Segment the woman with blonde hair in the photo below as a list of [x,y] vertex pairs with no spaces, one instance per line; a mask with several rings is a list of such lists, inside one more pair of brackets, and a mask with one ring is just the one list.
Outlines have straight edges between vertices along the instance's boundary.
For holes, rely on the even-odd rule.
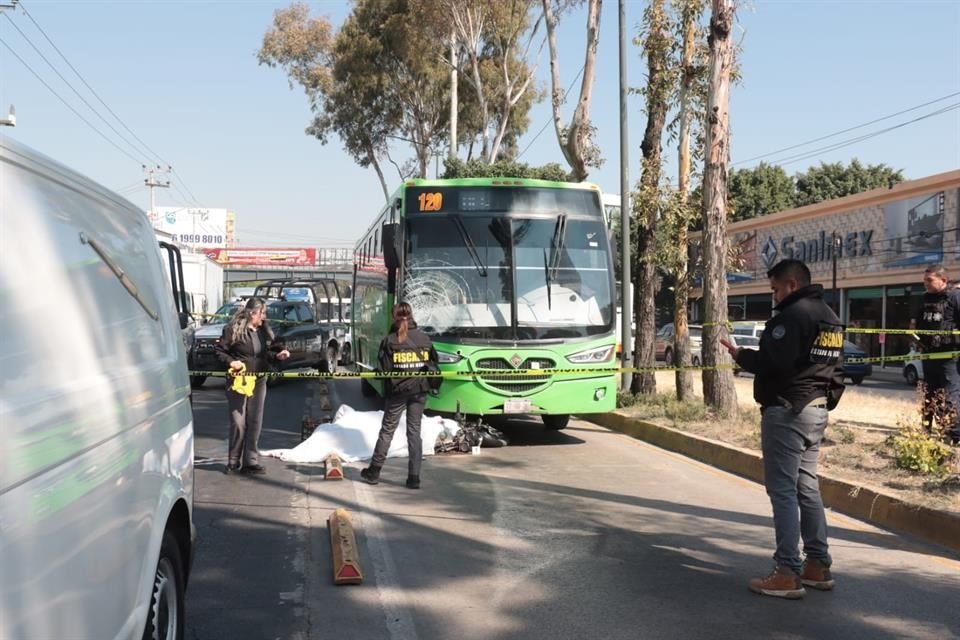
[[[290,356],[282,342],[276,340],[273,332],[266,323],[266,305],[261,298],[249,298],[243,308],[238,310],[224,328],[221,339],[216,346],[217,356],[233,377],[228,376],[226,393],[229,411],[230,429],[227,464],[224,473],[230,474],[240,471],[253,474],[264,474],[266,469],[259,462],[258,444],[261,431],[267,379],[262,374],[270,370],[269,362],[284,360]],[[252,376],[253,388],[233,384],[236,376]]]
[[389,375],[384,379],[385,393],[385,403],[382,424],[372,457],[370,466],[361,471],[362,478],[369,484],[378,484],[381,470],[401,416],[406,410],[406,433],[409,453],[407,487],[413,489],[420,489],[420,472],[422,455],[421,422],[427,391],[440,385],[430,383],[430,378],[423,376],[403,377],[403,373],[426,372],[438,372],[438,357],[429,337],[418,329],[414,320],[411,306],[406,302],[400,302],[393,308],[391,333],[381,342],[378,357],[380,371]]

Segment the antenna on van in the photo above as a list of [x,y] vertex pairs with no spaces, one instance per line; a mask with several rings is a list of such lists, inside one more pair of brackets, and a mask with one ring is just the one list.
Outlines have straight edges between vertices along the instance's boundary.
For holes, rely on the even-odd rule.
[[16,121],[15,110],[14,105],[11,104],[7,118],[0,120],[0,126],[5,126],[16,127]]

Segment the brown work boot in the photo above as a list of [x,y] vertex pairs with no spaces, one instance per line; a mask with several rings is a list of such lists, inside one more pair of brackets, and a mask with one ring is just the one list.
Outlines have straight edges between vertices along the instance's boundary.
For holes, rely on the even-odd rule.
[[750,590],[758,594],[789,599],[801,599],[805,593],[800,576],[788,568],[777,565],[768,577],[752,579],[749,584]]
[[835,582],[832,578],[829,566],[814,558],[807,558],[804,564],[803,570],[800,576],[802,584],[820,590],[833,590]]

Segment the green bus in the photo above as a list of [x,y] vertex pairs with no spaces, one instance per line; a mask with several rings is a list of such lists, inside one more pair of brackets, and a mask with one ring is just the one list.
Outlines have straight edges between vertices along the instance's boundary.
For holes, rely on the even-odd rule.
[[[615,288],[610,239],[599,188],[589,184],[498,178],[474,178],[449,180],[408,180],[398,189],[355,247],[352,321],[355,361],[359,371],[375,371],[379,342],[389,332],[394,301],[405,300],[411,304],[419,328],[430,336],[439,355],[441,371],[458,373],[445,377],[439,394],[428,398],[428,410],[469,415],[521,414],[540,415],[547,429],[566,428],[570,414],[606,412],[615,408],[617,386]],[[381,380],[363,378],[360,383],[367,395],[383,392]]]

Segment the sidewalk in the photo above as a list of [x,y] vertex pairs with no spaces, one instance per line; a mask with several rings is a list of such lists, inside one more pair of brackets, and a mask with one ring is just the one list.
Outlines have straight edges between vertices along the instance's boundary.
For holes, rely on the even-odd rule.
[[[928,542],[945,547],[955,552],[960,552],[960,515],[909,503],[870,487],[855,485],[820,472],[819,476],[824,505],[840,512],[872,523],[889,530],[914,536]],[[760,453],[630,417],[617,411],[604,414],[585,415],[581,418],[664,449],[672,451],[762,484],[762,459]]]

